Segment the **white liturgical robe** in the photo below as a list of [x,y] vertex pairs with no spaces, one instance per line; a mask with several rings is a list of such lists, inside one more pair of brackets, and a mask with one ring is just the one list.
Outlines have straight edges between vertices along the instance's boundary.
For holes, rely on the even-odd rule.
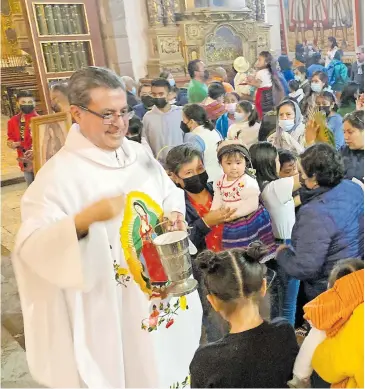
[[[26,192],[21,203],[22,223],[18,236],[13,261],[18,284],[23,314],[28,365],[33,378],[47,387],[92,387],[107,388],[140,387],[168,387],[174,383],[183,381],[189,373],[189,365],[199,344],[201,328],[201,305],[196,291],[187,296],[188,310],[180,309],[172,325],[166,327],[167,317],[148,331],[151,314],[160,308],[161,320],[163,313],[158,301],[154,307],[146,292],[148,278],[155,269],[149,265],[154,254],[149,233],[162,215],[175,211],[185,214],[184,192],[175,186],[160,165],[147,153],[142,145],[124,139],[121,148],[111,153],[96,147],[81,134],[78,125],[74,124],[71,128],[64,147],[42,167],[33,183]],[[121,194],[127,195],[123,215],[109,222],[92,224],[87,237],[78,241],[73,217],[87,206],[99,200]],[[124,285],[118,284],[116,274],[118,268],[127,270],[131,280],[125,279]],[[179,300],[171,297],[170,306]]]

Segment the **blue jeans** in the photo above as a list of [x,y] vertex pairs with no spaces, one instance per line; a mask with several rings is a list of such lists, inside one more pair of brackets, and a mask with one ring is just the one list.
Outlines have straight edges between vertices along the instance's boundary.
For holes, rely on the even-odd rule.
[[266,265],[277,273],[275,278],[271,287],[271,319],[278,317],[284,317],[294,327],[295,323],[296,307],[300,281],[288,275],[284,270],[275,260],[271,260]]
[[34,180],[34,174],[35,173],[31,172],[24,171],[23,174],[24,172],[24,177],[27,184],[28,187]]

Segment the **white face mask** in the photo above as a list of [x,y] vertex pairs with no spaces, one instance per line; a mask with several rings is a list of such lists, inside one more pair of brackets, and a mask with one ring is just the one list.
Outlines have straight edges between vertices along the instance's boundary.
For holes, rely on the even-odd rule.
[[285,132],[289,131],[293,128],[295,123],[294,119],[280,119],[279,121],[279,125]]
[[312,81],[311,86],[311,88],[313,92],[318,93],[320,93],[322,90],[322,85],[318,83],[313,83]]
[[301,82],[303,77],[304,76],[296,75],[294,77],[296,81]]
[[234,116],[236,121],[244,121],[246,119],[246,115],[244,113],[234,112]]
[[227,103],[226,105],[225,103],[225,108],[228,113],[230,114],[234,114],[236,109],[237,103]]

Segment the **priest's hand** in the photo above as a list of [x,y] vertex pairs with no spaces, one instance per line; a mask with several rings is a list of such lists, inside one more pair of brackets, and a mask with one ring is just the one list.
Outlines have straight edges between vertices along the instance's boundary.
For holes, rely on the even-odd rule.
[[86,233],[91,225],[96,222],[100,222],[107,221],[113,219],[122,213],[125,203],[125,196],[118,196],[116,197],[106,198],[95,203],[86,208],[78,214],[76,215],[75,220],[76,231],[81,235]]

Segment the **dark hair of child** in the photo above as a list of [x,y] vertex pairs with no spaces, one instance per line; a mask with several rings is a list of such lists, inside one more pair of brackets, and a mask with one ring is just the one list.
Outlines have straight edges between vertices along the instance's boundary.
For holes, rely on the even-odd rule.
[[138,117],[134,116],[129,121],[128,134],[129,132],[128,138],[139,143],[141,143],[141,135],[143,126],[142,122]]
[[356,271],[364,269],[364,263],[362,260],[358,259],[349,258],[349,259],[340,260],[334,267],[331,272],[329,278],[328,284],[329,288],[332,288],[337,280]]
[[223,251],[219,253],[215,253],[211,251],[205,251],[198,255],[197,260],[199,266],[203,273],[203,278],[208,294],[216,296],[223,304],[223,311],[228,314],[233,312],[242,298],[248,299],[251,298],[258,302],[259,298],[259,293],[263,285],[263,281],[266,274],[266,266],[259,262],[267,253],[265,246],[260,242],[255,242],[244,249],[235,249]]
[[295,92],[299,89],[300,85],[300,83],[296,80],[290,80],[288,84],[290,91]]
[[276,148],[271,143],[267,142],[260,142],[255,144],[250,147],[250,153],[252,160],[253,167],[256,171],[256,177],[259,185],[261,189],[262,189],[266,182],[271,182],[276,180],[279,178],[276,169],[276,158],[278,154]]
[[243,145],[237,144],[230,144],[225,146],[218,150],[217,157],[220,164],[222,164],[223,156],[227,156],[227,158],[244,158],[246,162],[246,166],[245,173],[251,176],[251,177],[255,177],[254,176],[250,170],[252,167],[251,157],[249,152],[247,148]]
[[198,125],[202,125],[207,129],[211,131],[214,130],[214,125],[208,118],[207,114],[205,110],[201,105],[197,104],[188,104],[183,107],[183,112],[187,118],[187,119],[192,120],[194,120]]
[[18,93],[17,92],[16,99],[19,100],[21,98],[33,98],[34,100],[34,97],[32,93],[30,91],[26,90],[23,90]]
[[259,122],[259,117],[257,111],[254,106],[251,102],[246,100],[243,100],[238,102],[238,106],[245,112],[249,114],[248,121],[250,127]]
[[279,159],[281,167],[282,168],[285,163],[296,161],[297,159],[296,157],[291,151],[283,149],[279,149],[278,151]]

